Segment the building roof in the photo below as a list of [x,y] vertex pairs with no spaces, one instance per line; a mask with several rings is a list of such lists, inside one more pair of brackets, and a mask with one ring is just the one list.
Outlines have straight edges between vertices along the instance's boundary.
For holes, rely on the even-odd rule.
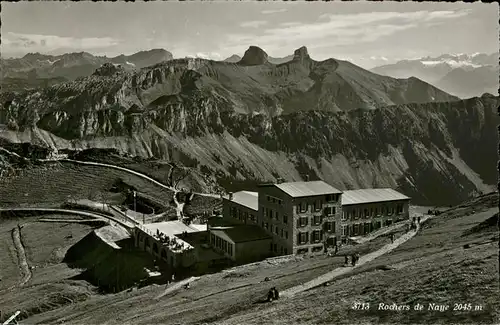
[[255,211],[258,211],[258,192],[242,191],[237,192],[233,193],[233,198],[231,201],[246,207]]
[[271,236],[266,233],[263,229],[256,225],[236,225],[238,226],[220,227],[212,227],[210,231],[216,232],[220,231],[223,232],[236,243],[246,242],[267,239],[271,239]]
[[378,189],[365,189],[344,191],[342,195],[342,205],[347,205],[368,203],[377,202],[391,201],[402,200],[407,200],[411,198],[402,194],[390,188],[380,188]]
[[142,226],[151,231],[155,234],[158,229],[161,233],[163,233],[167,236],[171,237],[176,235],[181,234],[185,231],[189,233],[192,232],[196,232],[201,231],[196,228],[189,226],[178,220],[173,221],[161,222],[157,223],[145,224]]
[[333,194],[341,194],[342,192],[328,184],[323,181],[310,181],[308,182],[289,182],[285,183],[275,184],[274,185],[292,197],[303,197],[320,195]]

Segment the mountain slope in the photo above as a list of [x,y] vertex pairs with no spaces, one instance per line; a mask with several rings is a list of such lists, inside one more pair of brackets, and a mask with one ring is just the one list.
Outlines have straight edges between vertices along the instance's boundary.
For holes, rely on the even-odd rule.
[[462,68],[457,68],[451,71],[435,83],[437,87],[444,90],[449,93],[465,98],[476,96],[486,92],[494,95],[498,95],[499,83],[499,76],[498,69],[491,67],[485,66],[470,70],[466,70]]
[[[14,142],[42,143],[59,148],[86,148],[91,147],[116,148],[134,155],[158,157],[179,162],[216,175],[220,180],[249,181],[269,181],[281,177],[287,180],[300,180],[307,174],[312,179],[320,178],[342,189],[370,187],[394,187],[412,197],[413,203],[428,204],[450,204],[461,201],[480,191],[486,192],[491,190],[497,179],[494,167],[496,159],[496,126],[499,120],[494,111],[499,103],[498,98],[487,96],[462,101],[391,106],[373,110],[360,109],[347,112],[305,111],[272,117],[261,114],[255,115],[238,114],[227,109],[220,110],[217,102],[204,101],[193,96],[179,98],[158,110],[152,109],[143,112],[118,114],[105,110],[67,113],[53,112],[39,115],[35,126],[16,131],[0,130],[0,136]],[[2,111],[2,124],[6,117],[20,121],[26,112],[15,117],[20,107],[12,104]],[[76,119],[81,127],[72,126]],[[80,114],[75,118],[69,114]]]
[[461,54],[457,55],[453,55],[445,54],[435,58],[428,57],[412,60],[403,60],[396,63],[377,67],[370,70],[375,73],[396,78],[403,78],[416,77],[430,83],[447,92],[462,98],[467,98],[475,96],[479,96],[486,92],[494,94],[498,94],[499,83],[498,72],[498,53],[489,54],[477,53],[472,55]]
[[165,61],[173,59],[172,53],[162,49],[154,49],[147,51],[142,51],[129,56],[122,55],[111,58],[95,56],[87,52],[71,53],[56,56],[37,53],[30,53],[21,58],[11,59],[1,59],[0,63],[2,79],[2,85],[3,91],[9,90],[13,88],[18,91],[26,89],[19,85],[12,84],[15,80],[19,84],[21,80],[32,79],[33,74],[39,78],[56,80],[61,78],[66,79],[73,80],[79,77],[85,77],[90,75],[103,64],[110,63],[121,64],[125,68],[130,70],[139,69]]

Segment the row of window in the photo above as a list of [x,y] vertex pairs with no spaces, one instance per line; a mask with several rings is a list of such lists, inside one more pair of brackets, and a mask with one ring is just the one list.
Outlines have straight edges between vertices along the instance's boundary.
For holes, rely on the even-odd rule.
[[344,208],[343,214],[342,216],[342,220],[350,219],[351,220],[362,218],[374,217],[377,216],[386,215],[391,216],[389,215],[399,214],[403,213],[403,204],[398,204],[394,206],[383,206],[379,209],[378,207],[372,208],[356,208],[352,209]]
[[[308,203],[306,202],[300,202],[296,207],[296,213],[304,213],[308,211]],[[336,207],[325,207],[323,210],[323,214],[327,216],[334,215],[335,215],[336,211]],[[312,210],[314,212],[318,212],[322,210],[322,205],[320,201],[318,201],[313,203]]]
[[233,244],[228,242],[225,240],[212,234],[211,233],[210,244],[213,246],[221,250],[230,255],[234,254],[233,253]]
[[343,225],[341,226],[342,230],[342,236],[353,236],[364,235],[369,233],[382,227],[386,227],[392,225],[392,221],[393,220],[389,219],[384,221],[383,223],[379,221],[375,222],[370,222],[358,223],[350,225]]
[[311,243],[317,243],[322,241],[323,237],[323,232],[320,230],[315,230],[310,233],[308,232],[299,232],[297,235],[297,244],[300,245],[306,244],[310,242]]
[[231,217],[235,218],[241,221],[246,223],[249,220],[253,222],[256,222],[256,217],[254,214],[250,214],[246,211],[242,211],[239,209],[235,207],[231,207],[231,209],[230,211]]
[[[271,220],[274,219],[280,221],[281,221],[279,215],[278,211],[273,211],[275,210],[265,207],[263,207],[263,212],[264,216]],[[288,223],[288,217],[285,215],[283,215],[282,220],[283,223],[286,224]]]
[[271,202],[277,204],[282,205],[283,201],[281,199],[271,196],[267,195],[266,197],[268,202]]
[[[305,247],[307,248],[301,248],[297,250],[297,254],[305,254],[309,253],[309,247]],[[313,246],[311,249],[312,252],[321,252],[323,250],[323,246]]]
[[[275,243],[271,243],[270,246],[270,250],[275,253],[278,253],[278,245]],[[280,249],[281,255],[287,255],[288,253],[288,251],[286,247],[281,246]]]
[[270,231],[272,233],[280,236],[283,238],[288,239],[288,231],[281,228],[281,229],[277,226],[272,225],[272,223],[269,227],[269,223],[265,222],[261,222],[261,227],[265,229]]
[[[307,216],[302,216],[297,219],[297,223],[296,227],[305,227],[309,225],[309,217]],[[321,225],[323,222],[323,216],[319,215],[311,217],[312,221],[311,225],[316,226]],[[324,223],[325,227],[325,229],[328,229],[328,231],[334,230],[335,228],[335,222],[333,221],[328,221]]]

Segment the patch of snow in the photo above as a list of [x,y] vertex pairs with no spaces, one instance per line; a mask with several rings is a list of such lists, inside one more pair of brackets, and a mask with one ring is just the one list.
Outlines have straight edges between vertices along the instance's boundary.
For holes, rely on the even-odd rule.
[[133,67],[137,66],[133,63],[126,61],[126,64],[128,65],[135,66]]

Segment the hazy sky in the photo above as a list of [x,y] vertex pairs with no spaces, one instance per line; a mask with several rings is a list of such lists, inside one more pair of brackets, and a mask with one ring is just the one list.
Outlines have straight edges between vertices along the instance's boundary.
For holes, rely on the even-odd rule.
[[329,58],[348,59],[366,68],[403,59],[454,53],[498,52],[499,42],[498,24],[499,16],[498,4],[466,3],[331,2],[304,3],[278,2],[140,2],[133,3],[89,2],[80,3],[53,1],[49,2],[2,3],[1,57],[20,56],[32,52],[59,54],[64,52],[87,51],[94,54],[113,56],[154,48],[163,48],[173,53],[174,57],[197,56],[223,59],[233,54],[242,55],[249,45],[256,45],[264,49],[270,56],[281,57],[292,54],[295,49],[305,45],[313,58],[319,60]]

